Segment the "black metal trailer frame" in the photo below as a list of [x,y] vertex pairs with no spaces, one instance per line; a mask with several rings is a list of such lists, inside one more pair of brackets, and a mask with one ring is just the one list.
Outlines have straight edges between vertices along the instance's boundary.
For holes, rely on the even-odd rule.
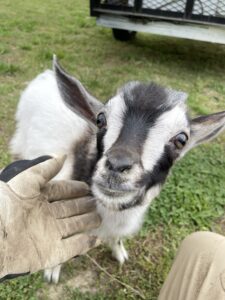
[[[132,24],[125,26],[125,21],[136,23],[140,20],[142,25],[148,22],[165,22],[169,23],[178,24],[213,26],[215,34],[218,34],[215,30],[216,26],[219,26],[219,34],[222,35],[221,43],[224,43],[225,39],[221,30],[225,30],[225,0],[90,0],[90,8],[91,16],[94,16],[98,18],[109,16],[109,22],[99,22],[100,25],[113,28],[120,28],[119,23],[115,22],[121,17],[123,18],[122,29],[126,30],[131,26],[131,30],[136,29]],[[148,32],[143,29],[138,30],[138,26],[136,31],[143,31]],[[220,40],[218,37],[215,41]],[[115,23],[112,22],[114,18]],[[199,39],[194,37],[193,39]]]
[[[185,22],[200,23],[221,24],[225,25],[225,1],[221,0],[216,3],[221,3],[220,5],[221,9],[224,13],[224,15],[220,15],[216,10],[216,6],[215,1],[209,0],[205,3],[207,1],[195,0],[171,1],[149,1],[149,6],[143,7],[143,0],[135,0],[130,2],[130,3],[134,2],[130,6],[128,1],[112,1],[91,0],[91,16],[98,16],[102,13],[118,14],[126,16],[137,17],[143,17],[153,19],[173,20],[177,20]],[[197,15],[194,11],[195,6],[199,3],[204,4],[206,8],[202,7],[202,13]],[[173,10],[165,10],[166,6],[173,3],[175,8]],[[216,13],[214,14],[210,13],[210,7]],[[165,3],[157,7],[157,2]],[[151,3],[155,2],[154,8],[151,8]],[[125,2],[129,4],[125,5],[124,4]]]

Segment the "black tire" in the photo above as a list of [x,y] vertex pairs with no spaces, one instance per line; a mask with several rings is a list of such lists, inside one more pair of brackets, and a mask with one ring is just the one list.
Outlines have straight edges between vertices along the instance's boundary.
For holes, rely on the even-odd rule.
[[135,38],[136,32],[134,31],[130,31],[121,29],[117,29],[113,28],[112,30],[113,36],[116,40],[123,41],[128,41],[134,39],[134,36]]

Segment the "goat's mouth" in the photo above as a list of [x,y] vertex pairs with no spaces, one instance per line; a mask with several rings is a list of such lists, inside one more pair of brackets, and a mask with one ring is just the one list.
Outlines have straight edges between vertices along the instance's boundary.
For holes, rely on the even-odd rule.
[[129,193],[133,193],[135,191],[133,190],[122,187],[114,189],[116,188],[112,188],[110,187],[103,185],[105,184],[99,183],[95,183],[102,192],[106,195],[116,197],[120,197],[124,195],[125,194]]
[[104,195],[109,197],[118,198],[122,197],[125,195],[137,193],[137,191],[138,189],[132,186],[128,183],[112,184],[109,183],[104,181],[98,180],[94,180],[93,183],[92,187],[99,192]]

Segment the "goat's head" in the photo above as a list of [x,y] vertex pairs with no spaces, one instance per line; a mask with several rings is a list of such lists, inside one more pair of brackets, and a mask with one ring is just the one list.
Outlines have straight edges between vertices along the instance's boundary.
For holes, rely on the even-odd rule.
[[186,105],[187,94],[160,86],[153,83],[145,84],[138,82],[131,82],[127,84],[117,92],[116,96],[111,99],[104,105],[89,94],[79,81],[67,74],[54,59],[54,68],[61,95],[67,105],[85,119],[96,130],[99,158],[93,178],[93,191],[96,197],[104,204],[120,210],[133,206],[143,201],[146,193],[150,200],[158,194],[174,162],[195,146],[213,138],[225,128],[225,111],[210,115],[196,118],[191,120],[187,114]]

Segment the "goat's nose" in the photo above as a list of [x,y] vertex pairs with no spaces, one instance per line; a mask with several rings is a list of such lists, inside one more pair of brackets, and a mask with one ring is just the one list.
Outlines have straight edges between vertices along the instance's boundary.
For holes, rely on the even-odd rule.
[[122,172],[130,170],[135,162],[134,161],[131,157],[126,156],[117,154],[118,155],[112,155],[108,156],[107,160],[106,161],[106,167],[110,170],[116,172]]

